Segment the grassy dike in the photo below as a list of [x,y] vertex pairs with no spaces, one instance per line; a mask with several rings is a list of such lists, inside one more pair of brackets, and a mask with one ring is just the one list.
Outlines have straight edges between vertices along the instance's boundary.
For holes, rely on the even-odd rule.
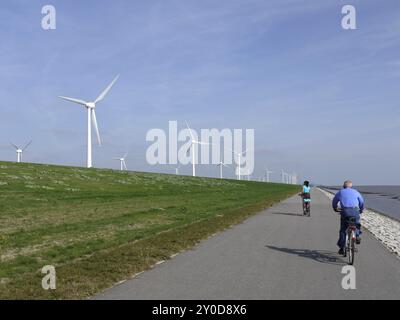
[[[158,261],[168,259],[173,254],[192,247],[202,239],[242,221],[251,215],[297,192],[299,187],[289,185],[156,174],[29,164],[0,162],[0,299],[80,299],[88,297],[153,266]],[[46,265],[55,265],[57,274],[57,289],[46,291],[41,288],[41,268]]]

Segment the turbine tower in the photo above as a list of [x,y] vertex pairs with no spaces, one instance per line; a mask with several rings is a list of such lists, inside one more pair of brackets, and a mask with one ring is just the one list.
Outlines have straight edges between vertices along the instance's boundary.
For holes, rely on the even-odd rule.
[[287,173],[283,170],[281,172],[282,183],[289,184],[291,184],[291,179],[292,177]]
[[220,163],[216,165],[219,166],[220,172],[220,179],[223,179],[223,167],[225,167],[229,168],[228,164],[227,166],[223,161],[220,161]]
[[239,153],[235,153],[233,150],[232,152],[234,155],[238,157],[237,170],[238,180],[241,180],[241,157],[249,150],[244,150],[246,151]]
[[275,172],[271,171],[267,168],[265,171],[266,182],[270,182],[270,174],[274,173]]
[[81,105],[87,109],[87,167],[90,168],[93,166],[92,159],[92,121],[95,128],[99,145],[101,146],[101,141],[97,123],[96,114],[95,112],[96,104],[103,100],[120,76],[118,75],[108,86],[97,98],[94,102],[89,102],[79,99],[72,98],[61,96],[59,98]]
[[22,161],[22,155],[25,150],[29,147],[32,142],[32,140],[22,148],[12,143],[9,143],[16,149],[17,157],[17,163],[21,163]]
[[187,122],[186,121],[186,125],[189,130],[191,138],[192,139],[191,142],[189,150],[191,150],[192,158],[192,174],[194,178],[196,176],[195,165],[195,161],[196,157],[195,152],[195,145],[210,145],[210,143],[203,142],[195,140],[194,135],[193,137],[192,131],[189,126]]
[[297,173],[295,172],[293,172],[292,177],[292,184],[297,184],[298,183],[297,180],[298,180],[297,177]]
[[115,160],[119,160],[120,162],[120,171],[128,170],[126,164],[125,160],[128,154],[127,152],[123,157],[118,158],[114,158]]

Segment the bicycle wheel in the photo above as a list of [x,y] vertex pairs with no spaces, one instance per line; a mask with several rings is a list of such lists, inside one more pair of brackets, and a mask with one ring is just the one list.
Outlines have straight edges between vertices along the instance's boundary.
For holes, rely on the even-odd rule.
[[349,264],[352,265],[354,264],[355,250],[355,241],[353,237],[352,237],[350,241],[350,245],[349,248],[350,246],[349,259]]

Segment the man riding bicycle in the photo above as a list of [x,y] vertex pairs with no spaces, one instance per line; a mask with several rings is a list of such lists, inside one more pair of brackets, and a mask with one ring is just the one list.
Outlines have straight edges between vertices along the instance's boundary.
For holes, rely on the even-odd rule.
[[[335,196],[332,202],[333,209],[341,214],[339,237],[337,244],[340,247],[339,254],[343,254],[346,240],[346,230],[348,226],[348,218],[355,218],[356,228],[357,226],[356,237],[356,243],[360,245],[361,239],[360,237],[361,233],[360,215],[364,209],[364,200],[360,193],[356,190],[352,188],[353,184],[350,180],[344,182],[343,187]],[[339,202],[342,207],[339,211],[338,207]]]

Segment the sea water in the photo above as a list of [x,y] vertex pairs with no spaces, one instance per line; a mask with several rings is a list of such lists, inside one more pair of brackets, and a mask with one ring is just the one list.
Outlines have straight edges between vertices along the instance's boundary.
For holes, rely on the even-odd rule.
[[[400,221],[400,186],[354,186],[363,196],[365,200],[366,207],[386,215],[399,221]],[[328,187],[326,188],[336,193],[340,188],[338,187]]]

